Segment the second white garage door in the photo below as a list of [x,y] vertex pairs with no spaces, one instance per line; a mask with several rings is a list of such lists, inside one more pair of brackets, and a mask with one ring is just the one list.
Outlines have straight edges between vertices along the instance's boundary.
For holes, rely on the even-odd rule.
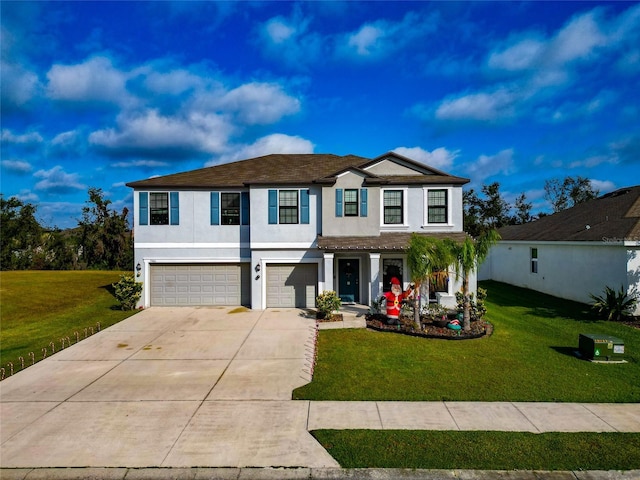
[[317,264],[277,265],[270,264],[266,266],[267,307],[272,308],[276,307],[283,308],[314,308],[317,294]]
[[164,306],[237,305],[249,304],[250,298],[250,291],[249,264],[217,264],[179,265],[151,265],[151,295],[150,302],[152,306]]

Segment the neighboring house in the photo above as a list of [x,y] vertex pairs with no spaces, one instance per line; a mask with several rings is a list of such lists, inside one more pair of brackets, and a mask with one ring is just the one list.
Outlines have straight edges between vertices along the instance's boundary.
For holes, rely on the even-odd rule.
[[[621,287],[631,295],[640,292],[640,185],[621,189],[568,209],[526,224],[505,227],[499,230],[503,239],[491,249],[490,254],[479,270],[479,278],[495,280],[518,286],[585,303],[592,303],[589,294],[601,295],[607,285],[617,291]],[[640,304],[634,314],[640,316]]]
[[[271,307],[314,307],[316,295],[325,290],[336,290],[344,302],[369,304],[390,287],[390,279],[396,275],[406,288],[411,281],[406,262],[406,248],[412,232],[439,237],[464,238],[462,187],[469,179],[453,176],[394,153],[388,153],[374,159],[326,154],[276,154],[128,183],[134,190],[135,265],[138,279],[144,286],[140,304],[145,306],[196,305],[248,305],[255,309]],[[431,296],[453,306],[459,283],[453,276],[449,279],[431,287]]]

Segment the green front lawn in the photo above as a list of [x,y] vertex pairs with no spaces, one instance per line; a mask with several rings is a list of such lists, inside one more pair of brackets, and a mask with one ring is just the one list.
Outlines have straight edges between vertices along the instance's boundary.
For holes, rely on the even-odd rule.
[[50,343],[54,341],[57,352],[61,347],[61,338],[69,337],[70,342],[75,343],[75,331],[84,339],[85,329],[91,327],[96,331],[98,321],[101,328],[105,328],[130,316],[136,312],[119,310],[118,302],[111,292],[111,284],[118,281],[123,272],[105,271],[6,271],[0,273],[1,320],[0,329],[0,362],[9,375],[8,362],[13,362],[15,372],[20,368],[19,356],[23,357],[27,366],[31,364],[29,352],[34,352],[36,361],[42,359],[42,348],[47,348],[47,353],[51,353]]
[[343,468],[404,468],[429,469],[527,470],[631,470],[640,468],[640,433],[550,433],[538,434],[519,432],[463,432],[375,430],[320,430],[312,433]]
[[[490,337],[476,340],[454,341],[417,338],[362,329],[320,331],[318,343],[318,361],[312,383],[293,391],[293,399],[330,400],[402,400],[587,402],[640,402],[640,330],[623,325],[594,319],[586,305],[495,282],[485,282],[481,285],[488,290],[487,317],[495,326],[494,334]],[[581,360],[574,355],[580,333],[606,334],[621,338],[625,341],[626,364],[604,365]]]

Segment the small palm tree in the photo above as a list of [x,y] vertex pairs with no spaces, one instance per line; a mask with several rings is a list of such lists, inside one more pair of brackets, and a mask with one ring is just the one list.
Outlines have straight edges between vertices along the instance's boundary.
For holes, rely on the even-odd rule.
[[605,314],[608,321],[619,321],[625,316],[630,314],[634,309],[638,301],[637,295],[633,295],[629,296],[622,285],[618,292],[607,286],[603,295],[597,295],[589,294],[593,301],[592,308],[600,314]]
[[457,243],[451,240],[447,240],[446,242],[455,259],[455,269],[457,278],[462,278],[463,310],[463,327],[464,331],[470,331],[471,328],[470,323],[471,301],[469,288],[470,276],[476,269],[486,258],[492,245],[498,242],[501,238],[498,232],[494,229],[485,232],[475,239],[467,236],[462,243]]
[[414,296],[414,322],[417,329],[421,329],[419,301],[418,291],[419,293],[421,285],[428,281],[429,277],[436,271],[448,269],[455,259],[450,248],[449,249],[443,241],[414,233],[411,236],[407,253],[407,263],[411,273],[411,279],[414,284],[415,291]]

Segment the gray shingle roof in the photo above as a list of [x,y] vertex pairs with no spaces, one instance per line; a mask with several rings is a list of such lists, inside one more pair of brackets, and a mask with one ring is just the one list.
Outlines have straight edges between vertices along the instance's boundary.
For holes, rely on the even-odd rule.
[[554,214],[526,224],[503,227],[499,232],[503,240],[528,241],[597,241],[602,242],[627,240],[640,241],[640,185],[620,189],[595,199]]
[[[331,183],[336,174],[351,168],[359,169],[370,164],[373,160],[353,155],[341,156],[330,154],[274,154],[185,172],[151,178],[127,183],[127,186],[134,188],[189,188],[193,189],[218,188],[239,188],[251,185],[300,185],[316,183]],[[371,183],[394,184],[454,184],[461,185],[467,183],[468,179],[449,175],[434,169],[430,169],[434,174],[393,177],[384,177],[373,175],[367,180]]]

